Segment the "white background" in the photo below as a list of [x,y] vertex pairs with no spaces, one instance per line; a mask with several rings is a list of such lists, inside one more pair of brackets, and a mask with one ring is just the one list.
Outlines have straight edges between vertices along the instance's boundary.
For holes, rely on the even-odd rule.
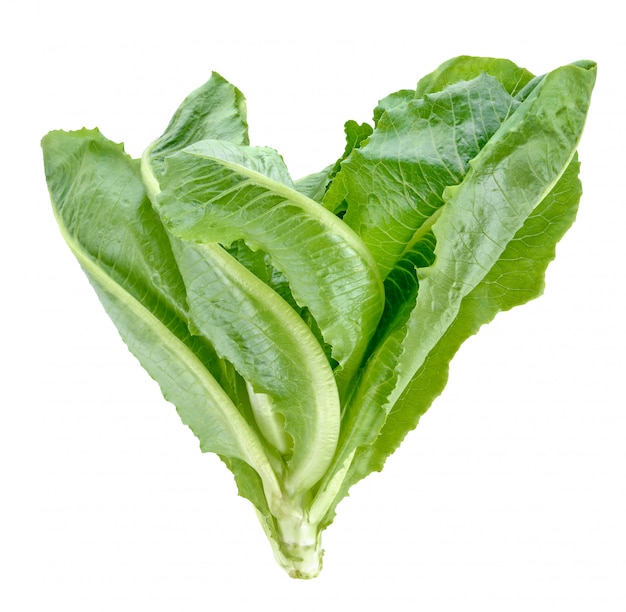
[[[172,611],[264,609],[353,610],[622,612],[626,611],[626,409],[624,386],[624,111],[625,107],[623,21],[603,0],[590,3],[508,2],[363,3],[213,2],[23,2],[0,10],[2,78],[1,123],[2,405],[0,409],[0,608],[8,611]],[[39,141],[48,130],[97,127],[135,156],[163,129],[181,99],[216,70],[240,88],[247,97],[252,142],[278,148],[296,177],[323,167],[342,151],[345,119],[368,120],[379,97],[410,86],[445,60],[460,54],[506,57],[538,74],[583,57],[599,62],[598,81],[580,151],[584,194],[577,223],[561,243],[542,299],[500,316],[464,346],[453,363],[449,387],[383,470],[356,486],[325,535],[325,568],[318,580],[294,582],[279,570],[249,502],[237,497],[232,477],[215,457],[200,454],[196,441],[123,345],[55,226],[44,180]]]

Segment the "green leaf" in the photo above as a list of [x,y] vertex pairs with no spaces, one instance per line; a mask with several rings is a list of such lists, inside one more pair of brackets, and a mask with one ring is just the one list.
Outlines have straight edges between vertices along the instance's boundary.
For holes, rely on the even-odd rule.
[[573,222],[581,192],[576,154],[595,79],[595,64],[585,60],[537,77],[505,59],[454,57],[418,82],[416,90],[400,90],[382,99],[374,111],[374,127],[346,122],[346,150],[335,164],[293,183],[281,157],[272,149],[249,146],[243,94],[216,74],[182,103],[163,135],[147,148],[140,163],[95,131],[53,132],[43,139],[46,173],[54,209],[63,235],[129,347],[201,441],[202,450],[216,452],[234,474],[240,494],[253,503],[279,563],[294,577],[314,577],[321,569],[321,531],[332,521],[336,506],[354,483],[383,465],[447,383],[449,363],[461,344],[498,313],[537,297],[543,291],[544,275],[559,239]]
[[424,77],[418,82],[415,94],[415,98],[420,98],[427,94],[438,92],[457,82],[471,80],[484,73],[492,76],[497,79],[508,93],[512,96],[516,95],[535,77],[529,71],[518,66],[509,60],[497,58],[465,56],[458,56],[443,63],[435,70]]
[[358,447],[374,444],[388,415],[431,353],[457,318],[464,299],[475,289],[498,263],[508,245],[552,190],[572,160],[584,123],[595,76],[595,66],[581,67],[570,65],[550,73],[509,118],[471,163],[471,169],[461,184],[446,191],[441,213],[431,227],[436,243],[433,265],[417,270],[418,290],[414,306],[405,322],[386,334],[369,359],[346,412],[334,465],[320,486],[322,496],[336,472],[343,469]]
[[[447,381],[449,364],[463,342],[478,331],[482,325],[489,323],[498,313],[523,304],[543,294],[546,268],[554,258],[556,245],[575,219],[582,190],[578,176],[580,163],[574,159],[557,184],[531,215],[506,248],[497,262],[481,282],[462,301],[457,317],[429,354],[409,384],[390,410],[381,427],[382,418],[375,424],[381,428],[373,444],[360,446],[343,481],[343,487],[336,494],[335,505],[347,494],[350,487],[373,471],[381,471],[386,460],[398,447],[408,432],[416,427],[421,417],[443,390]],[[332,519],[332,509],[326,518],[329,523]]]
[[359,124],[352,120],[345,123],[344,129],[346,137],[346,145],[343,154],[332,167],[329,167],[327,180],[324,186],[325,188],[318,201],[323,202],[324,206],[337,215],[343,216],[347,207],[347,203],[344,198],[344,193],[339,190],[334,190],[331,195],[327,193],[332,182],[336,175],[340,172],[342,163],[345,159],[349,158],[353,150],[360,148],[367,141],[373,130],[371,126],[367,123]]
[[440,92],[391,107],[380,117],[374,132],[367,142],[357,149],[343,162],[327,196],[331,201],[344,200],[348,203],[344,219],[364,241],[376,260],[383,278],[389,274],[414,238],[416,232],[443,203],[443,192],[446,187],[460,183],[468,170],[470,160],[475,157],[518,104],[494,77],[483,74],[470,81],[455,84]]
[[441,214],[431,228],[437,241],[435,263],[418,274],[420,287],[417,302],[405,329],[398,330],[388,342],[388,347],[380,346],[369,367],[374,370],[392,368],[399,381],[387,403],[392,405],[456,315],[461,301],[490,270],[517,231],[558,180],[573,156],[584,122],[596,71],[569,66],[550,73],[521,105],[471,163],[471,170],[461,185],[447,189]]
[[[164,133],[148,147],[144,156],[145,162],[142,166],[143,178],[152,193],[157,193],[161,190],[158,181],[164,170],[164,158],[190,145],[203,140],[217,139],[244,145],[249,143],[245,98],[238,89],[214,72],[208,81],[185,98],[175,113]],[[297,309],[286,280],[270,264],[265,253],[248,249],[243,241],[239,241],[228,250],[233,256],[262,280],[274,288]],[[288,173],[284,172],[280,179],[290,181]]]
[[199,439],[202,450],[240,459],[252,466],[263,478],[269,498],[279,496],[279,486],[265,456],[261,443],[222,385],[226,386],[226,378],[220,375],[220,361],[207,343],[191,335],[187,326],[187,295],[166,234],[148,199],[139,175],[138,165],[125,154],[122,147],[107,140],[97,131],[82,130],[77,132],[51,132],[42,141],[47,179],[55,213],[63,236],[89,278],[105,308],[131,351],[160,386],[166,399],[174,403],[182,419]]
[[214,71],[211,78],[203,85],[190,94],[180,105],[163,134],[150,147],[153,165],[161,172],[164,158],[196,142],[211,139],[221,140],[244,145],[249,144],[245,99],[242,93]]
[[227,245],[243,238],[251,249],[261,249],[268,254],[274,267],[285,275],[297,303],[308,308],[318,325],[324,339],[332,348],[332,356],[339,364],[338,379],[342,393],[361,363],[367,344],[375,329],[381,314],[383,299],[381,282],[370,254],[356,235],[330,212],[293,189],[287,182],[283,162],[274,151],[263,148],[240,147],[218,141],[202,141],[167,159],[166,170],[161,181],[162,192],[157,199],[157,207],[168,229],[184,240],[197,241],[207,244],[218,242]]
[[462,299],[478,284],[495,264],[510,241],[558,181],[572,159],[584,125],[591,93],[595,80],[595,65],[586,68],[570,65],[551,72],[534,90],[471,163],[471,170],[461,185],[448,189],[444,197],[446,205],[432,229],[437,241],[435,263],[418,274],[420,287],[416,308],[409,319],[403,347],[409,359],[398,361],[399,383],[394,394],[401,393],[432,348],[456,316]]
[[[351,152],[362,144],[372,132],[371,126],[367,123],[359,124],[352,120],[348,120],[344,127],[346,138],[346,144],[343,155],[333,165],[329,165],[321,171],[307,176],[295,181],[294,185],[297,191],[318,202],[322,201],[327,190],[332,180],[340,169],[341,162],[350,155]],[[338,202],[339,206],[334,207],[326,206],[336,214],[340,211],[342,202]]]
[[305,176],[294,181],[294,188],[303,195],[312,200],[317,202],[321,202],[331,180],[334,166],[330,165],[320,171]]
[[[174,250],[177,262],[186,286],[190,310],[191,331],[208,339],[221,357],[226,358],[252,387],[251,401],[259,426],[268,440],[284,455],[289,455],[283,480],[288,494],[293,495],[301,493],[314,485],[326,470],[334,452],[338,435],[340,407],[338,394],[331,368],[319,343],[303,321],[283,299],[217,244],[190,244],[176,241]],[[292,444],[280,438],[281,427],[272,417],[272,412],[284,416],[284,428],[292,440]],[[270,397],[260,399],[257,394]]]
[[580,164],[575,158],[569,165],[556,185],[534,210],[486,276],[463,300],[456,319],[431,352],[392,409],[393,417],[387,421],[375,445],[375,451],[389,454],[400,443],[397,433],[405,416],[423,414],[443,388],[447,377],[447,365],[462,343],[483,325],[490,322],[498,312],[509,310],[538,297],[543,293],[545,285],[545,271],[555,255],[556,245],[575,219],[582,190],[578,176]]

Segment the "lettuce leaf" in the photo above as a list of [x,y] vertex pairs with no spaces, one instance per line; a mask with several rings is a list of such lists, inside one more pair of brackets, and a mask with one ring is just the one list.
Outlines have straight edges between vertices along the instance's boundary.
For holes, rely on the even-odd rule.
[[244,95],[217,73],[184,100],[161,136],[148,146],[141,160],[135,160],[96,130],[49,133],[42,141],[46,177],[59,228],[127,345],[200,441],[201,451],[217,453],[235,477],[240,494],[252,502],[279,563],[294,578],[311,578],[321,571],[321,532],[332,522],[337,505],[355,483],[382,466],[445,387],[449,363],[461,344],[499,313],[540,296],[556,244],[574,221],[581,194],[577,150],[595,81],[596,67],[592,61],[575,62],[538,77],[507,60],[463,56],[451,59],[420,80],[414,90],[399,90],[380,100],[373,111],[373,125],[345,122],[346,147],[335,163],[295,181],[274,149],[250,145]]

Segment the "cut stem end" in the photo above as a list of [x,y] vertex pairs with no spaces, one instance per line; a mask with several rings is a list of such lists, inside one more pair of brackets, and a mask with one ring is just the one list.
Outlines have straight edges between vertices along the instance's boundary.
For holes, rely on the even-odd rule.
[[276,520],[280,540],[276,542],[272,541],[273,550],[277,561],[290,577],[297,579],[311,579],[317,577],[322,568],[323,551],[321,547],[321,533],[317,523],[308,522],[305,516],[299,513],[291,513]]

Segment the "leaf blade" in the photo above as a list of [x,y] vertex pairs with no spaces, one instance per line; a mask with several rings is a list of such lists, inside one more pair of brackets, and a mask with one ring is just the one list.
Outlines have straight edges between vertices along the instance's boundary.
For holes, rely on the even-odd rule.
[[[462,183],[448,191],[446,203],[432,229],[437,242],[434,264],[418,270],[417,280],[419,287],[413,307],[405,322],[385,336],[367,363],[347,413],[334,465],[334,473],[345,468],[345,462],[360,446],[366,456],[368,445],[373,445],[389,414],[435,347],[456,319],[464,301],[498,263],[506,249],[540,204],[547,198],[569,166],[581,133],[595,78],[595,66],[578,67],[570,65],[550,73],[528,97],[471,164],[471,169]],[[497,174],[500,184],[497,189],[490,188],[488,177]],[[544,147],[546,137],[551,140],[549,162]],[[542,124],[547,116],[553,123],[551,130]],[[523,146],[524,139],[534,142],[539,146]],[[520,173],[524,180],[523,191],[518,184]],[[321,486],[322,491],[332,476],[332,472]],[[510,158],[510,164],[500,164],[503,158]],[[565,130],[558,124],[561,120],[568,126]],[[511,201],[510,193],[516,194],[517,201]],[[502,183],[510,184],[510,189],[502,189]],[[350,470],[346,482],[356,474]],[[534,165],[541,165],[541,173],[535,169]]]
[[373,333],[382,310],[382,284],[370,254],[355,234],[330,212],[284,183],[285,169],[276,153],[266,149],[236,147],[223,142],[203,141],[169,158],[162,180],[162,191],[156,201],[159,212],[171,231],[185,240],[195,240],[205,243],[218,242],[226,244],[243,238],[253,250],[259,248],[268,253],[274,266],[287,277],[295,300],[310,310],[325,340],[332,348],[332,355],[339,363],[343,390],[360,365],[369,339]]
[[398,447],[408,433],[417,426],[420,419],[443,390],[447,381],[449,364],[463,342],[479,331],[480,327],[490,322],[497,314],[536,299],[543,293],[546,269],[554,258],[556,245],[575,219],[582,190],[578,179],[579,163],[575,159],[568,167],[557,185],[537,208],[507,247],[497,263],[479,285],[463,299],[458,315],[448,330],[429,354],[423,364],[389,412],[375,441],[370,446],[361,446],[355,455],[336,502],[346,495],[350,487],[373,471],[381,471],[386,460]]
[[201,449],[238,458],[251,464],[262,477],[270,498],[278,496],[279,488],[259,441],[216,378],[219,374],[219,361],[210,348],[191,336],[186,326],[185,315],[187,308],[184,287],[169,245],[169,240],[151,206],[139,177],[137,164],[124,153],[122,147],[107,140],[97,131],[82,130],[74,133],[53,132],[42,140],[46,170],[53,207],[62,235],[88,276],[104,306],[131,351],[160,386],[166,399],[174,403],[182,419],[200,440]]
[[[595,79],[595,65],[585,68],[569,64],[548,74],[471,163],[471,171],[460,186],[448,189],[446,206],[433,228],[437,241],[435,264],[421,271],[417,308],[409,319],[407,335],[403,345],[411,359],[411,365],[399,362],[399,389],[403,389],[414,374],[437,338],[441,337],[457,312],[461,301],[486,275],[533,211],[553,189],[573,159],[582,132]],[[398,396],[396,390],[392,396],[392,405]]]
[[382,114],[371,137],[345,160],[327,195],[330,201],[343,200],[347,201],[347,212],[344,219],[363,240],[375,258],[384,279],[390,273],[417,231],[443,204],[443,193],[446,187],[459,184],[469,169],[469,164],[518,104],[494,77],[483,74],[470,81],[463,81],[421,99],[401,100]]
[[339,397],[331,368],[322,349],[307,326],[286,302],[217,244],[190,244],[179,241],[173,249],[187,289],[190,308],[190,320],[196,332],[207,338],[221,357],[227,359],[253,388],[255,393],[271,396],[271,409],[284,417],[285,430],[293,439],[292,454],[286,461],[286,470],[283,479],[289,495],[300,494],[315,484],[326,470],[334,452],[339,430]]

